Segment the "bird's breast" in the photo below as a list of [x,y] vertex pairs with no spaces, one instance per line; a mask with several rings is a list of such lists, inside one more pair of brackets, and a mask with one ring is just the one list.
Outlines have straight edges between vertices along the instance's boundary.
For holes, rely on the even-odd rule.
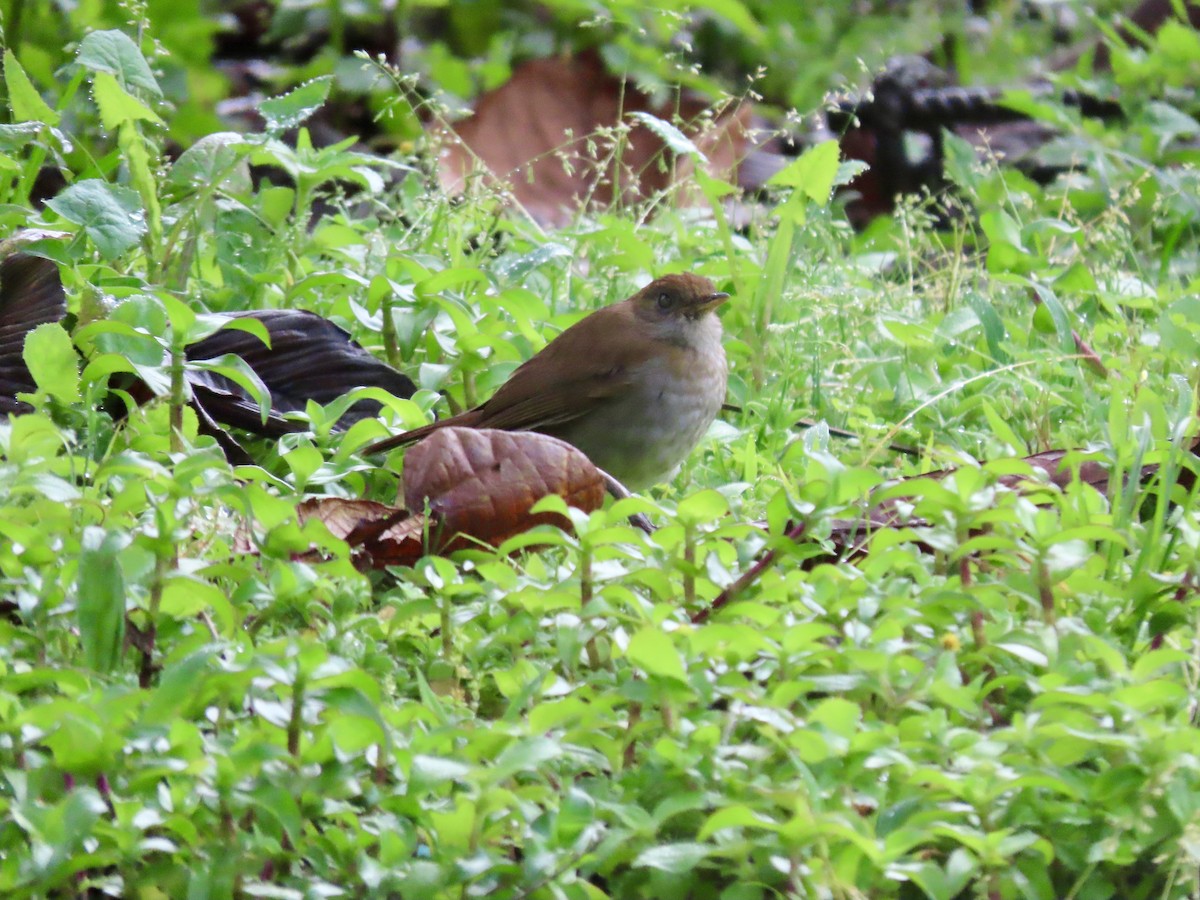
[[655,354],[627,373],[629,389],[563,429],[559,435],[585,452],[593,462],[630,488],[637,489],[656,483],[678,466],[704,435],[724,402],[727,378],[726,359],[717,334],[716,340],[698,348],[668,347],[663,354]]

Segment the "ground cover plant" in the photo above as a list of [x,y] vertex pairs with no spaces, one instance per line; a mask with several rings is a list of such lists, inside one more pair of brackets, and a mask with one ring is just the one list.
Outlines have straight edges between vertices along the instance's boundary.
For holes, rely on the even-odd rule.
[[[932,34],[958,35],[935,50],[967,80],[998,84],[1044,73],[1064,7],[1092,34],[1116,4],[997,3],[975,16],[953,3],[823,5],[792,21],[779,3],[724,0],[695,13],[681,3],[405,4],[397,21],[384,3],[265,3],[273,65],[250,130],[235,132],[216,112],[234,77],[211,62],[231,25],[199,0],[35,5],[14,0],[3,9],[5,121],[0,126],[0,250],[50,261],[65,290],[67,318],[46,317],[18,342],[30,380],[0,426],[0,892],[4,897],[783,897],[1185,898],[1200,895],[1200,732],[1197,728],[1196,362],[1200,348],[1198,34],[1175,21],[1095,73],[1086,56],[1054,83],[1121,98],[1120,120],[1090,121],[1052,97],[1013,99],[1058,132],[1043,154],[1070,170],[1044,184],[948,138],[949,201],[911,199],[856,233],[830,188],[858,172],[820,141],[752,195],[695,164],[643,196],[584,211],[553,230],[526,215],[484,178],[449,197],[423,147],[423,126],[505,80],[524,58],[591,51],[661,102],[673,83],[804,115],[895,53],[927,51]],[[701,272],[734,296],[723,312],[731,404],[673,482],[585,514],[550,502],[574,527],[539,526],[504,543],[372,570],[301,505],[317,497],[396,502],[401,455],[369,460],[357,451],[387,434],[477,402],[581,313],[626,297],[657,273]],[[318,312],[417,384],[407,400],[372,391],[305,409],[303,428],[269,440],[238,434],[252,461],[232,464],[188,403],[192,372],[220,373],[265,402],[264,385],[234,359],[203,362],[185,352],[239,311],[280,308]],[[389,21],[410,33],[407,66],[354,56],[355,39]],[[354,109],[395,152],[313,137]],[[694,164],[701,152],[664,109],[638,120]],[[1020,457],[1061,448],[1067,474],[1100,465],[1106,478],[1049,479]],[[840,524],[885,505],[906,522],[835,543]],[[24,294],[14,275],[0,285],[0,350]],[[380,401],[381,415],[335,428],[351,401]],[[629,525],[631,512],[649,517],[653,534]]]

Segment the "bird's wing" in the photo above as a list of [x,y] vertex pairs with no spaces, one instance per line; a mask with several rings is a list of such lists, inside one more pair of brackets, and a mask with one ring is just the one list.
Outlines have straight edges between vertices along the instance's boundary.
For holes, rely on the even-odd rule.
[[[477,427],[511,430],[547,430],[574,420],[624,392],[630,383],[631,367],[645,354],[645,339],[630,328],[605,329],[592,319],[624,316],[623,304],[600,310],[584,321],[591,327],[584,329],[574,325],[558,336],[537,355],[517,369],[493,396],[478,409]],[[619,345],[595,346],[596,336],[615,333],[634,338]]]

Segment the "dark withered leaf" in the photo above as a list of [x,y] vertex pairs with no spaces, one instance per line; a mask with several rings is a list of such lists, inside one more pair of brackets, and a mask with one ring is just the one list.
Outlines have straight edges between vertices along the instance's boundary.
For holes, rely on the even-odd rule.
[[0,414],[30,412],[29,405],[16,399],[17,393],[34,392],[36,386],[22,355],[26,336],[39,325],[60,321],[66,315],[66,300],[57,266],[53,261],[25,253],[15,253],[0,261]]

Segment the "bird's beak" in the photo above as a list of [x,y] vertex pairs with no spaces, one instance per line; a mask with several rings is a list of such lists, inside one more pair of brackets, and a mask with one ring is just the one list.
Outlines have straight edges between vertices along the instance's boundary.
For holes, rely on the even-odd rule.
[[716,292],[711,294],[697,299],[689,313],[696,315],[700,315],[717,308],[730,298],[730,294],[723,292]]

